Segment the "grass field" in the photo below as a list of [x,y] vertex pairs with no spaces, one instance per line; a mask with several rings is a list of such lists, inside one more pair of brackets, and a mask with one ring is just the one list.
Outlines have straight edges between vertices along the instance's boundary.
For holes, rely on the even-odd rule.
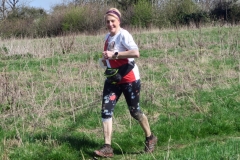
[[[113,145],[115,156],[111,159],[134,160],[150,160],[154,159],[171,160],[183,160],[187,159],[202,160],[240,160],[240,30],[240,26],[228,27],[211,27],[199,29],[194,29],[143,31],[137,31],[133,32],[134,39],[139,46],[141,57],[135,60],[140,70],[142,84],[141,99],[141,108],[148,117],[152,130],[159,139],[156,151],[152,154],[146,154],[142,153],[144,146],[144,134],[139,125],[130,115],[123,97],[122,96],[115,109],[113,121],[114,125],[113,140]],[[0,41],[0,156],[1,160],[71,160],[80,159],[87,160],[92,159],[92,152],[102,146],[103,142],[100,109],[101,111],[101,95],[104,78],[103,74],[104,70],[97,64],[98,54],[102,52],[104,43],[103,39],[104,35],[91,36],[83,35],[72,35],[55,38],[35,39],[13,39]]]

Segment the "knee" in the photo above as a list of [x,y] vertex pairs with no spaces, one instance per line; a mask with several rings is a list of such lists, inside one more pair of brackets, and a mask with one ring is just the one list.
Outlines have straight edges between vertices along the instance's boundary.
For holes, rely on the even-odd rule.
[[133,118],[139,121],[142,121],[144,115],[140,109],[132,107],[130,107],[130,113]]

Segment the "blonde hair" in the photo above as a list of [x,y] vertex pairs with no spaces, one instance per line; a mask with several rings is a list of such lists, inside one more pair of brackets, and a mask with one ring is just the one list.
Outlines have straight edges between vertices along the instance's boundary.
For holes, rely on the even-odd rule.
[[116,8],[110,8],[106,13],[104,17],[105,20],[106,18],[106,16],[110,15],[120,20],[121,18],[121,12]]

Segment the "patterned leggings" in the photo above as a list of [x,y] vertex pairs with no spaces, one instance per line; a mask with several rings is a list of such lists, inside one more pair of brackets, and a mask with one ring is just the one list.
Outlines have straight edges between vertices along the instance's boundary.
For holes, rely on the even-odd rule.
[[130,112],[132,116],[136,119],[137,119],[136,116],[140,113],[142,113],[140,109],[139,102],[140,93],[141,85],[140,80],[136,80],[136,81],[129,83],[119,84],[117,85],[111,84],[105,81],[104,87],[103,90],[102,109],[102,118],[105,119],[111,118],[114,111],[114,108],[116,104],[122,93],[123,93],[128,106]]

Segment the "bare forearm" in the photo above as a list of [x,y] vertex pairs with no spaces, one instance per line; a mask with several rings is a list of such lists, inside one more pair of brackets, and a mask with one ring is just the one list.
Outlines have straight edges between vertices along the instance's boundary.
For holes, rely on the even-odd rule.
[[118,59],[129,58],[139,58],[140,56],[139,51],[137,50],[130,50],[128,51],[118,52]]
[[117,59],[132,58],[138,58],[140,55],[138,50],[130,50],[126,51],[122,51],[117,53],[119,54],[115,55],[116,51],[115,53],[111,51],[105,51],[101,54],[103,54],[103,58],[106,59]]

